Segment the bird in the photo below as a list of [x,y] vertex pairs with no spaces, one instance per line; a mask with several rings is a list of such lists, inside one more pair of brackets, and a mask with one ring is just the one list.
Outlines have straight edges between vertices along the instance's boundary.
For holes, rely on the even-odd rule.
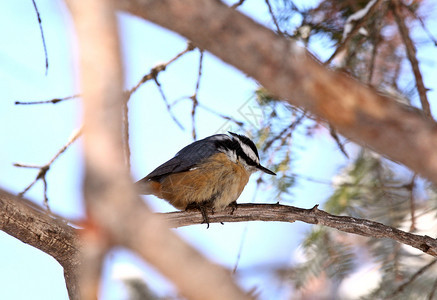
[[203,217],[203,221],[209,228],[209,221],[207,209],[211,209],[212,213],[223,210],[230,205],[235,209],[237,200],[248,182],[250,175],[258,170],[271,175],[276,175],[274,172],[261,165],[257,149],[253,141],[244,135],[228,132],[230,134],[216,134],[194,142],[183,148],[172,158],[158,167],[149,174],[135,183],[139,193],[145,195],[154,195],[167,201],[176,208],[180,210],[198,209]]

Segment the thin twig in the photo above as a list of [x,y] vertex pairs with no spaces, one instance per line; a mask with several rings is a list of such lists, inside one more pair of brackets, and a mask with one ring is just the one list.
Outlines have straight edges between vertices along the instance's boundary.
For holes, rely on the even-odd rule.
[[127,93],[129,98],[135,92],[136,92],[141,85],[157,76],[159,72],[163,71],[172,63],[178,59],[185,54],[195,49],[196,47],[190,42],[188,42],[186,49],[179,53],[174,57],[167,62],[163,64],[158,65],[151,69],[149,73],[143,76],[142,78],[136,85],[126,92]]
[[244,122],[236,120],[236,119],[230,116],[222,114],[208,107],[203,104],[198,102],[198,107],[199,107],[211,113],[216,115],[221,118],[226,119],[224,120],[230,121],[236,124],[237,126],[242,127],[244,124]]
[[396,22],[398,26],[399,32],[405,45],[407,56],[410,62],[414,75],[416,81],[416,85],[418,92],[422,108],[426,116],[431,117],[431,112],[429,102],[427,96],[427,90],[424,84],[421,72],[419,67],[419,63],[417,59],[417,55],[415,46],[410,36],[409,31],[404,21],[402,14],[400,2],[396,0],[391,2],[392,6],[392,11],[395,17]]
[[236,3],[234,4],[229,8],[235,9],[243,4],[245,0],[240,0]]
[[200,82],[202,74],[203,59],[204,55],[204,51],[201,49],[199,49],[200,53],[199,61],[198,74],[197,80],[196,83],[195,90],[194,94],[190,97],[189,97],[192,101],[192,109],[191,113],[192,123],[192,136],[195,141],[197,137],[197,136],[195,124],[195,118],[196,110],[199,104],[197,97],[200,85]]
[[124,94],[122,109],[123,119],[123,145],[126,165],[129,170],[131,169],[131,165],[130,160],[131,154],[129,140],[129,109],[128,104],[129,98],[127,94]]
[[184,128],[180,122],[178,121],[176,117],[171,110],[171,105],[170,105],[164,92],[160,83],[157,78],[157,74],[153,74],[155,75],[153,78],[154,81],[165,104],[168,112],[171,117],[173,120],[178,126],[180,128],[183,130],[184,130]]
[[40,30],[41,36],[42,41],[44,50],[45,58],[45,75],[47,76],[49,64],[48,57],[47,49],[45,40],[44,33],[42,25],[42,22],[39,11],[36,4],[35,0],[32,0],[32,1],[35,11],[36,12]]
[[[246,223],[241,237],[240,245],[238,251],[236,260],[232,273],[233,274],[235,275],[241,258],[241,254],[243,249],[243,247],[246,241],[246,239],[248,228],[249,223]],[[253,203],[256,199],[256,197],[258,193],[261,181],[259,180],[258,179],[257,183],[253,196],[252,201]]]
[[199,90],[201,77],[202,77],[202,69],[203,65],[204,51],[203,49],[199,49],[200,54],[199,59],[198,75],[196,83],[195,92],[196,96],[197,95]]
[[415,13],[411,5],[407,5],[403,3],[401,3],[403,7],[404,7],[409,11],[412,16],[418,20],[426,34],[427,34],[429,39],[433,42],[436,47],[437,45],[437,40],[434,36],[429,30],[425,24],[422,17]]
[[49,162],[42,166],[30,165],[18,163],[12,164],[16,167],[29,168],[38,168],[39,172],[35,178],[23,191],[18,194],[21,198],[38,180],[42,180],[44,185],[44,205],[48,208],[47,186],[46,177],[45,177],[47,172],[50,168],[53,163],[62,153],[66,151],[71,144],[75,142],[82,132],[82,128],[74,131],[67,143],[51,158]]
[[333,138],[340,150],[346,157],[347,158],[349,158],[349,156],[344,147],[344,146],[340,140],[340,139],[334,127],[330,124],[329,125],[329,129],[331,137]]
[[386,299],[392,299],[399,294],[402,293],[405,288],[410,284],[418,277],[424,273],[430,268],[437,262],[437,259],[432,260],[432,261],[421,268],[416,272],[413,275],[413,276],[404,283],[397,288],[394,292],[385,298]]
[[29,102],[28,100],[27,102],[21,101],[15,101],[15,105],[24,105],[43,104],[56,104],[63,101],[68,100],[69,100],[80,97],[80,95],[76,94],[78,95],[73,95],[61,98],[56,98],[48,100],[36,101]]
[[238,251],[237,256],[234,267],[231,273],[235,275],[241,258],[241,254],[243,249],[243,247],[245,243],[248,229],[248,224],[245,224],[245,226],[242,233],[241,238],[240,245]]
[[197,138],[197,136],[195,124],[195,120],[196,110],[199,103],[197,99],[197,95],[194,94],[194,95],[189,98],[192,100],[192,101],[191,120],[192,118],[192,134],[193,140],[196,140]]
[[269,12],[271,16],[277,30],[277,33],[282,36],[283,36],[283,34],[281,30],[280,31],[280,27],[275,15],[274,14],[273,9],[271,5],[269,0],[265,0],[265,2],[268,7]]
[[379,36],[374,40],[371,57],[369,64],[369,71],[367,81],[368,84],[371,85],[372,78],[373,78],[375,62],[378,48],[380,40],[379,34],[377,33],[375,33]]
[[370,7],[366,14],[361,18],[359,20],[352,29],[347,36],[343,39],[334,52],[328,59],[324,64],[327,65],[341,52],[347,47],[350,41],[356,34],[362,26],[366,23],[370,16],[372,16],[376,10],[383,1],[384,0],[377,0],[372,7]]
[[271,146],[275,141],[284,137],[284,135],[288,134],[288,133],[293,131],[303,120],[306,115],[304,113],[300,116],[288,126],[286,127],[278,134],[265,143],[264,148],[263,146],[264,151],[271,147]]
[[[168,61],[166,63],[158,65],[151,69],[149,73],[143,76],[141,80],[134,86],[130,89],[126,91],[127,96],[129,99],[131,95],[136,92],[141,85],[150,80],[154,79],[160,72],[165,70],[169,65],[178,59],[185,54],[195,49],[196,48],[193,44],[189,42],[185,50],[184,50]],[[77,98],[81,96],[77,94],[78,95],[74,95],[62,98],[56,98],[48,100],[36,101],[31,102],[17,101],[14,103],[17,105],[45,104],[50,103],[55,104],[62,101]]]
[[408,190],[410,194],[410,211],[411,219],[410,232],[412,232],[416,230],[416,221],[415,210],[416,212],[415,203],[414,191],[415,185],[415,181],[417,177],[417,175],[415,172],[411,180],[411,181],[406,187]]
[[385,6],[383,11],[379,13],[380,15],[380,21],[378,22],[374,22],[376,23],[375,28],[374,30],[371,30],[371,34],[375,35],[372,37],[373,45],[371,57],[369,65],[369,71],[367,81],[368,84],[371,85],[372,78],[373,78],[375,63],[379,45],[382,40],[382,37],[380,33],[383,23],[383,17],[387,12],[387,6]]

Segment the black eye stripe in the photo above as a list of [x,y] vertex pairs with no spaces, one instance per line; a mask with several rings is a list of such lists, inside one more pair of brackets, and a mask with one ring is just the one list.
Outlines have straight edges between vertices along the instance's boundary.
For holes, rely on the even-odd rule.
[[242,144],[244,144],[250,147],[253,152],[255,153],[256,157],[260,158],[256,147],[252,140],[247,137],[243,135],[236,134],[231,132],[229,132],[234,138],[240,140]]
[[242,148],[239,142],[235,140],[225,140],[221,141],[215,141],[217,149],[221,149],[226,150],[235,151],[237,156],[238,157],[242,158],[247,164],[253,166],[257,166],[258,164],[247,155]]

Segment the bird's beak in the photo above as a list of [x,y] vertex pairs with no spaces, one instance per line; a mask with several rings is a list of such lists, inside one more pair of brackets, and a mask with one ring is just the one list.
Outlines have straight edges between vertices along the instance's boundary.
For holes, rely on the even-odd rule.
[[274,172],[266,168],[261,165],[258,165],[257,168],[262,171],[268,174],[272,175],[276,175]]

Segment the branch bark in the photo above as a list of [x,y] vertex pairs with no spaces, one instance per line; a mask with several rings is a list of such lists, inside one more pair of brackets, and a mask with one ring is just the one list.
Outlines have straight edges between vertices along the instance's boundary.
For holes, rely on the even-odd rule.
[[78,284],[76,276],[76,270],[80,263],[78,256],[80,245],[75,229],[67,225],[64,220],[52,217],[40,207],[25,199],[13,195],[0,189],[0,230],[18,239],[24,243],[28,244],[50,255],[58,261],[64,269],[64,275],[68,292],[70,299],[78,299]]
[[[317,224],[340,230],[344,232],[351,233],[374,238],[389,238],[400,243],[414,247],[430,255],[437,257],[437,240],[428,236],[423,236],[410,233],[385,225],[381,223],[363,219],[345,216],[337,216],[318,209],[318,204],[311,209],[304,209],[295,207],[276,204],[239,204],[232,214],[232,207],[225,208],[226,210],[209,215],[209,223],[228,222],[259,221],[269,221],[290,222],[301,221],[310,224]],[[173,228],[202,223],[203,217],[196,211],[182,211],[163,214],[167,219]]]
[[387,97],[379,94],[344,74],[332,71],[317,62],[303,49],[294,42],[276,35],[270,30],[256,23],[249,18],[217,1],[201,0],[121,0],[116,3],[118,8],[177,32],[192,41],[201,48],[205,49],[254,78],[272,93],[292,104],[308,110],[329,122],[344,136],[362,145],[369,147],[395,161],[403,164],[437,184],[437,124],[426,117],[416,109],[402,105]]

